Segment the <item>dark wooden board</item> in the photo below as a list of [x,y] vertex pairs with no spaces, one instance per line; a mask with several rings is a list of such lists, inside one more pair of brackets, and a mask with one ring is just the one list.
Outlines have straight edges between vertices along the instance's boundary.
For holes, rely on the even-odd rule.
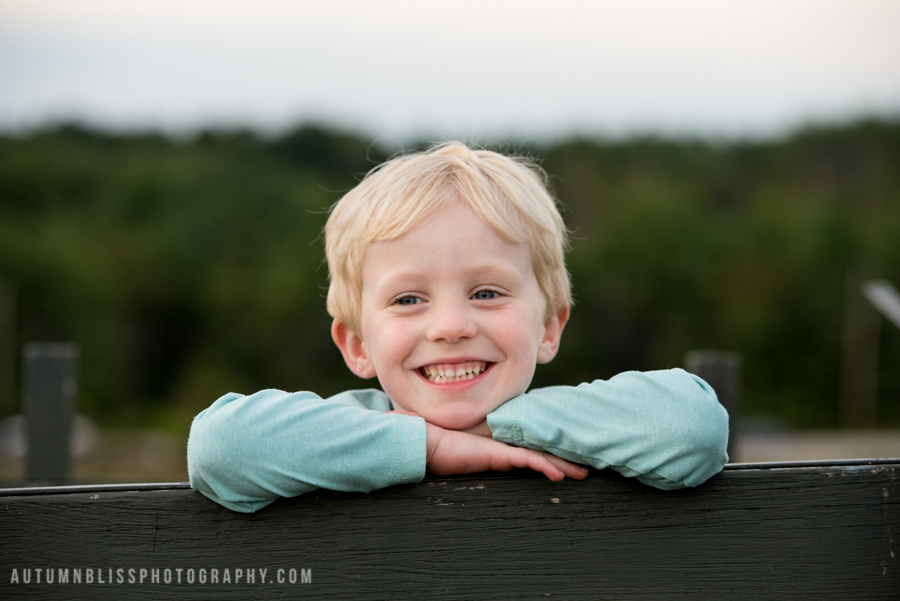
[[[697,489],[664,493],[608,472],[594,472],[586,482],[555,483],[524,473],[439,478],[364,494],[321,491],[293,499],[284,499],[254,515],[231,513],[190,489],[101,490],[0,496],[0,599],[253,599],[302,597],[320,599],[792,599],[900,600],[900,462],[870,465],[758,468],[746,465],[724,472]],[[117,569],[231,569],[268,569],[267,581],[280,569],[311,570],[311,583],[272,583],[234,584],[127,584],[97,584],[35,584],[10,584],[12,569],[102,568],[104,581]]]

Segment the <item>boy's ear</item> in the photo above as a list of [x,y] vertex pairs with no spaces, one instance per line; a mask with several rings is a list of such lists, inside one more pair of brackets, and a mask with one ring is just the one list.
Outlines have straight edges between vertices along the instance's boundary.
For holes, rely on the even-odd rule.
[[569,307],[563,307],[549,319],[544,323],[544,335],[539,347],[537,355],[537,363],[548,363],[555,357],[558,351],[563,330],[568,320],[570,312]]
[[349,369],[360,378],[368,379],[376,375],[375,369],[366,352],[362,341],[344,322],[334,319],[331,330],[333,340],[340,350]]

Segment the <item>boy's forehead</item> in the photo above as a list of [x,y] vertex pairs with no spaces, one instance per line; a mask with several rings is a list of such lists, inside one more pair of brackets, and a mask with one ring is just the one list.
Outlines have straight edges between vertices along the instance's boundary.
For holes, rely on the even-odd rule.
[[481,215],[466,203],[456,202],[437,211],[420,220],[396,235],[384,238],[378,242],[373,242],[373,245],[388,244],[414,246],[421,250],[426,250],[439,245],[454,245],[464,240],[471,245],[501,247],[513,244]]
[[[363,235],[366,247],[383,242],[390,242],[411,235],[435,222],[441,223],[451,221],[456,225],[461,225],[458,217],[465,216],[463,221],[480,229],[489,230],[497,237],[511,243],[527,240],[526,231],[530,224],[520,215],[514,215],[515,211],[509,212],[496,207],[487,211],[494,214],[493,225],[485,214],[486,207],[480,207],[456,193],[445,195],[439,195],[422,204],[430,205],[427,210],[418,210],[415,203],[408,208],[413,215],[409,220],[397,219],[397,206],[390,212],[384,212],[368,224]],[[497,212],[507,214],[504,218],[497,217]]]

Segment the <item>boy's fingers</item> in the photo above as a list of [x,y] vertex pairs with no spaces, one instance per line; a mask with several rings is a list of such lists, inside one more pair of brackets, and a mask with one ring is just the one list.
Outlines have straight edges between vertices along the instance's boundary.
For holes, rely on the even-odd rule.
[[[585,479],[589,473],[587,469],[563,459],[549,453],[511,447],[517,451],[524,451],[524,454],[518,454],[511,462],[511,467],[522,467],[541,472],[553,481],[559,481],[567,477],[579,480]],[[524,461],[524,464],[519,464],[518,461]]]
[[547,460],[568,477],[579,480],[585,479],[588,475],[589,472],[587,468],[575,464],[546,452],[542,453],[547,459]]
[[541,453],[525,449],[513,447],[509,447],[511,451],[509,456],[510,462],[510,467],[528,468],[542,473],[553,481],[560,481],[564,479],[565,474],[545,457]]

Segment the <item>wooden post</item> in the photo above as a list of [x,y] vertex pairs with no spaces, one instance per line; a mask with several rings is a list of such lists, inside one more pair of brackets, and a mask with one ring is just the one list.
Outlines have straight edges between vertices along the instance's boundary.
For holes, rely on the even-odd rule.
[[866,274],[872,273],[876,270],[859,268],[848,272],[846,277],[842,327],[839,418],[841,425],[846,428],[870,428],[875,426],[877,414],[877,406],[880,318],[875,308],[869,305],[861,290]]
[[15,380],[16,326],[16,288],[0,279],[0,419],[16,413],[15,390]]
[[72,419],[75,410],[76,388],[76,366],[79,353],[78,345],[59,343],[27,343],[23,350],[23,371],[24,409],[27,425],[27,445],[26,480],[31,483],[63,484],[68,480],[70,468],[70,444]]
[[729,437],[727,450],[731,461],[736,461],[737,445],[737,424],[739,413],[740,376],[741,358],[739,352],[705,349],[689,351],[685,356],[685,369],[703,379],[714,389],[719,400],[729,414]]

